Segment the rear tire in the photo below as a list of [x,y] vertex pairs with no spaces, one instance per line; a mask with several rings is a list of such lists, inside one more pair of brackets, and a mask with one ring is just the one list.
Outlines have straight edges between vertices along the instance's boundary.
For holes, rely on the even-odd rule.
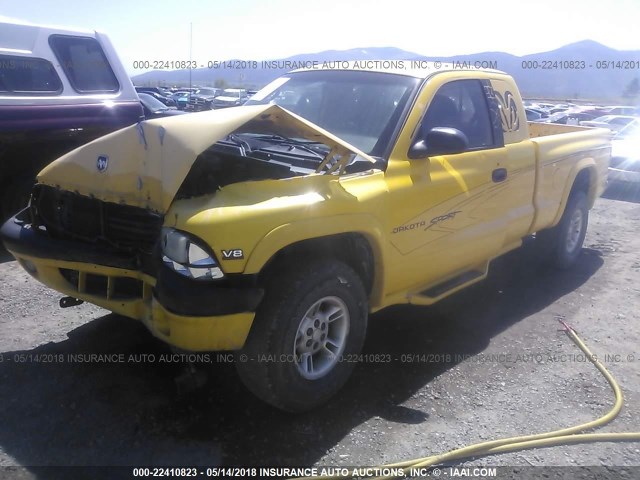
[[550,229],[539,231],[536,235],[536,241],[539,246],[545,262],[551,266],[561,269],[568,269],[576,263],[581,251],[586,233],[589,213],[586,192],[579,191],[572,194],[569,198],[564,212],[558,225]]
[[240,378],[249,390],[262,400],[282,410],[296,412],[309,410],[327,401],[345,384],[356,363],[344,361],[361,352],[367,327],[368,301],[361,280],[353,270],[341,262],[325,259],[298,269],[290,269],[272,277],[265,299],[257,311],[253,326],[243,349],[236,353],[236,365]]

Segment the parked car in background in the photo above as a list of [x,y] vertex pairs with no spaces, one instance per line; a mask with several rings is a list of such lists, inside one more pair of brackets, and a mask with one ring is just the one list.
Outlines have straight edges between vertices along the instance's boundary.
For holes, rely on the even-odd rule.
[[577,111],[565,111],[563,112],[559,112],[555,114],[550,115],[548,118],[542,119],[542,123],[552,123],[570,125],[579,125],[581,121],[587,121],[595,119],[594,115]]
[[638,108],[630,106],[611,106],[603,108],[603,112],[605,112],[610,115],[638,115],[640,112]]
[[536,102],[538,103],[534,106],[531,107],[534,108],[538,110],[542,110],[548,113],[549,113],[549,109],[550,110],[556,106],[555,104],[542,102]]
[[188,104],[190,92],[181,90],[173,93],[172,96],[173,99],[176,103],[178,110],[185,110]]
[[152,96],[157,100],[164,104],[165,106],[170,107],[177,108],[177,103],[172,97],[167,95],[167,93],[159,93],[160,91],[164,91],[154,87],[134,87],[138,93],[145,93]]
[[143,110],[133,85],[109,39],[105,34],[89,30],[75,30],[35,25],[27,23],[0,20],[0,218],[6,218],[27,205],[36,174],[50,162],[81,145],[113,131],[135,123],[143,117]]
[[587,121],[581,121],[580,125],[585,126],[607,128],[617,132],[635,120],[637,118],[633,116],[613,115],[606,115]]
[[148,119],[158,118],[167,116],[187,114],[186,112],[173,108],[168,107],[157,99],[149,92],[140,92],[138,95],[144,111],[145,118]]
[[239,106],[243,104],[247,101],[248,97],[247,91],[243,89],[225,89],[220,95],[214,98],[213,103],[214,108],[226,108],[230,107]]
[[139,92],[152,92],[165,96],[167,96],[171,94],[171,90],[161,87],[151,87],[139,86],[135,86],[136,91]]
[[187,110],[196,111],[210,110],[214,108],[213,103],[214,98],[218,96],[223,91],[218,88],[200,88],[195,92],[190,95],[188,103],[186,107]]
[[543,120],[542,115],[541,113],[535,110],[533,110],[529,108],[525,108],[525,112],[527,120],[528,121],[539,121]]
[[580,109],[584,113],[588,113],[594,115],[595,118],[609,114],[610,113],[606,111],[608,107],[596,106],[586,106]]
[[636,120],[628,125],[617,133],[612,140],[612,151],[610,164],[608,178],[610,184],[621,183],[631,183],[640,185],[640,120]]
[[532,112],[538,113],[542,119],[547,118],[548,118],[549,114],[548,112],[539,108],[532,107],[528,107],[530,108],[526,109]]

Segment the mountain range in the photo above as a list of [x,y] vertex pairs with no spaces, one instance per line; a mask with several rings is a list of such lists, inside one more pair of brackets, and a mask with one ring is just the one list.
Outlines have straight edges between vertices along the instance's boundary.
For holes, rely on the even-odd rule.
[[[191,85],[211,86],[215,84],[238,87],[259,88],[291,69],[285,67],[302,62],[327,62],[383,60],[402,61],[407,68],[414,61],[440,62],[444,64],[469,65],[473,67],[478,61],[481,66],[490,66],[506,72],[514,77],[524,97],[587,100],[613,100],[634,103],[640,99],[636,81],[635,89],[630,83],[640,76],[640,51],[620,51],[590,40],[585,40],[550,51],[521,56],[517,56],[502,52],[487,52],[447,57],[426,56],[392,47],[376,47],[302,54],[270,61],[254,61],[228,60],[216,68],[196,68],[191,71]],[[189,84],[189,70],[155,70],[131,77],[135,85],[176,85],[185,86]],[[625,98],[624,92],[632,94]]]

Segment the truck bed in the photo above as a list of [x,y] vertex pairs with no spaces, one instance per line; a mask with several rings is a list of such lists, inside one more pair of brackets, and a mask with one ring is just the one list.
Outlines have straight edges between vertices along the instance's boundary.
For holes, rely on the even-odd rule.
[[531,228],[531,232],[557,224],[564,209],[563,199],[568,198],[565,189],[570,188],[577,173],[580,169],[587,167],[600,182],[592,183],[592,190],[589,195],[590,207],[598,196],[604,191],[610,154],[610,141],[611,133],[608,129],[554,124],[544,124],[529,122],[530,137],[535,149],[536,167],[536,184],[534,196],[535,218]]
[[[548,123],[528,122],[530,139],[546,136],[557,135],[567,133],[589,131],[597,130],[593,127],[578,126]],[[605,129],[597,129],[600,130],[607,130]]]

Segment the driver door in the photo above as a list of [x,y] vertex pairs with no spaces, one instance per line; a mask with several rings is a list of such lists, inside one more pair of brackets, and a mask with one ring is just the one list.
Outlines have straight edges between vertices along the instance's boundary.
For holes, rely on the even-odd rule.
[[394,162],[387,171],[387,181],[395,185],[389,188],[392,215],[396,223],[390,227],[391,255],[393,259],[390,284],[403,290],[430,285],[486,262],[500,252],[504,244],[507,221],[507,205],[500,199],[506,184],[506,170],[502,167],[507,156],[497,109],[491,101],[488,81],[473,79],[461,79],[447,82],[438,87],[411,141],[426,138],[426,133],[436,127],[454,128],[463,133],[469,146],[463,152],[431,156],[427,158]]

